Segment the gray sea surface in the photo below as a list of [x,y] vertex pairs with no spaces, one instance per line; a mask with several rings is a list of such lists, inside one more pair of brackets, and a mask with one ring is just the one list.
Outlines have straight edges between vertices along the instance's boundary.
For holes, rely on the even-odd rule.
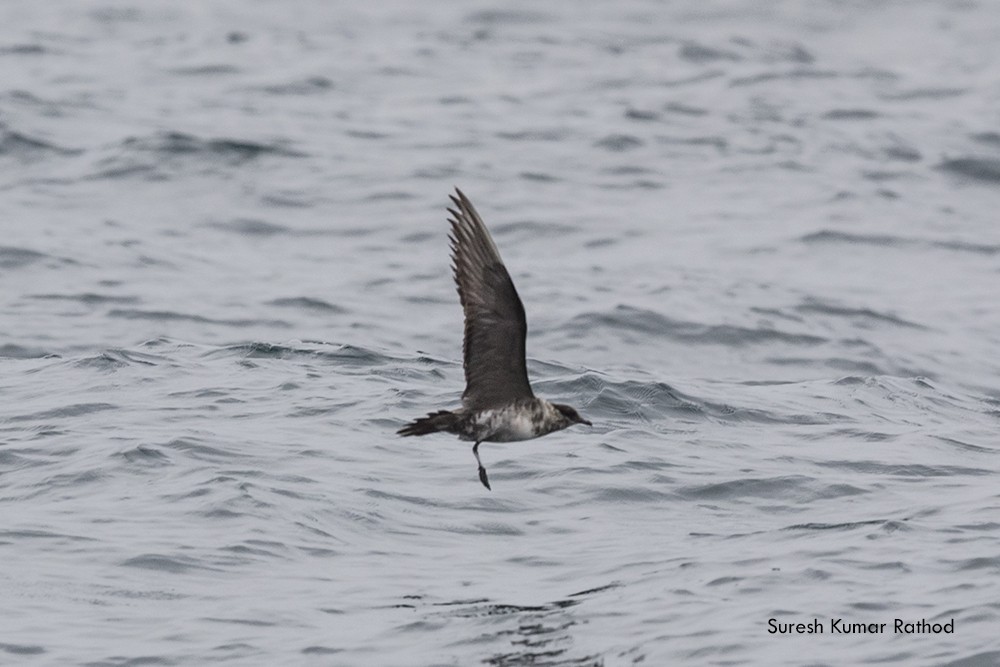
[[[4,0],[0,15],[0,665],[908,665],[983,667],[1000,665],[1000,3],[983,0],[750,0],[579,2]],[[446,435],[399,439],[394,432],[413,417],[460,404],[462,315],[451,277],[445,206],[456,185],[476,203],[505,259],[528,312],[528,370],[538,395],[574,405],[594,423],[531,441],[482,446],[494,491],[480,487],[469,444]],[[895,634],[893,621],[949,623],[953,633]],[[823,634],[770,634],[768,621],[823,624]],[[889,624],[883,633],[835,634],[833,621]]]

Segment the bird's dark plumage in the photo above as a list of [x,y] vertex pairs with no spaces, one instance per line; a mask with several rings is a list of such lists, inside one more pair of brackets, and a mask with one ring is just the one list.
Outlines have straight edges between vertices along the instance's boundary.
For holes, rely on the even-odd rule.
[[454,275],[464,313],[463,363],[466,382],[461,408],[453,411],[438,411],[409,423],[397,432],[403,436],[418,436],[441,431],[453,433],[464,439],[475,441],[473,452],[479,465],[479,477],[484,486],[490,488],[486,471],[480,460],[478,449],[482,441],[503,442],[530,439],[579,423],[590,425],[574,408],[534,397],[528,380],[525,355],[526,321],[524,308],[509,274],[487,229],[470,200],[458,189],[451,198],[454,208],[450,208],[451,242]]
[[460,190],[450,197],[456,208],[449,208],[454,275],[464,313],[465,323],[463,350],[466,387],[462,397],[463,406],[470,410],[479,410],[501,406],[516,400],[534,397],[528,381],[525,357],[526,321],[524,308],[508,272],[490,235],[472,204]]

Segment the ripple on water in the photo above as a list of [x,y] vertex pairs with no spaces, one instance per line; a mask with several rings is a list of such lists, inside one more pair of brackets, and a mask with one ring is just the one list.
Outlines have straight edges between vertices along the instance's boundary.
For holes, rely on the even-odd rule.
[[1000,254],[1000,244],[989,244],[961,241],[923,239],[881,234],[861,234],[829,230],[823,230],[802,236],[800,240],[804,243],[811,245],[830,244],[846,244],[900,249],[913,248],[923,248],[949,250],[984,255],[993,255]]
[[289,297],[274,299],[266,303],[273,306],[292,308],[308,311],[337,314],[343,314],[349,312],[345,309],[321,299],[309,297]]
[[118,348],[106,350],[99,355],[80,358],[72,361],[72,365],[79,368],[94,368],[102,370],[113,371],[132,366],[156,366],[167,362],[167,358],[161,355],[153,355],[135,351]]
[[31,136],[22,132],[9,129],[4,123],[0,122],[0,158],[10,158],[22,163],[33,162],[56,156],[76,155],[82,151],[65,148],[40,138]]
[[7,419],[11,421],[28,421],[35,422],[45,420],[71,418],[93,414],[98,412],[118,410],[119,406],[109,403],[95,402],[93,403],[75,403],[36,412],[12,416]]
[[107,313],[108,317],[137,320],[168,321],[182,321],[206,324],[220,324],[228,326],[241,328],[259,326],[263,326],[283,328],[292,328],[291,324],[285,320],[275,320],[248,318],[234,318],[228,319],[212,318],[201,315],[167,310],[154,310],[130,309],[112,309]]
[[158,448],[154,446],[144,445],[138,445],[121,452],[120,455],[130,464],[147,467],[160,467],[172,465],[170,458]]
[[45,648],[41,646],[24,644],[0,643],[0,651],[13,655],[20,655],[24,656],[29,655],[37,655],[45,653]]
[[141,301],[140,297],[132,295],[115,295],[88,292],[76,294],[54,294],[56,293],[30,295],[28,298],[53,301],[72,301],[87,305],[102,305],[111,303],[118,304],[135,304]]
[[129,558],[121,562],[121,566],[150,570],[172,574],[183,574],[193,570],[220,571],[220,568],[211,566],[193,557],[181,556],[171,556],[153,553],[149,553]]
[[59,357],[55,355],[42,348],[25,346],[8,343],[0,345],[0,358],[15,359],[36,359],[50,357]]
[[222,462],[240,458],[244,453],[238,449],[208,444],[205,439],[191,436],[173,439],[160,445],[154,445],[157,451],[161,449],[175,451],[186,457],[197,460],[216,462]]
[[582,314],[575,317],[568,323],[567,328],[572,337],[588,336],[595,329],[606,329],[646,334],[669,338],[689,344],[720,345],[735,347],[773,343],[778,343],[805,346],[813,346],[827,342],[826,338],[814,335],[788,332],[773,328],[752,328],[733,325],[713,325],[672,319],[654,311],[620,304],[614,310]]
[[869,308],[861,308],[835,304],[823,300],[810,297],[794,308],[797,312],[804,313],[825,315],[848,318],[859,324],[872,323],[879,324],[884,323],[909,328],[926,330],[927,328],[920,324],[908,321],[889,313],[880,312]]
[[335,345],[305,342],[301,345],[286,345],[261,342],[250,342],[214,349],[205,353],[206,357],[229,356],[236,356],[245,358],[286,359],[299,357],[329,361],[340,367],[368,367],[401,361],[401,358],[395,358],[382,352],[360,346],[347,344]]
[[127,138],[116,145],[104,150],[104,156],[97,159],[90,177],[94,179],[117,179],[137,177],[147,180],[168,180],[177,174],[188,174],[202,172],[212,172],[270,158],[303,158],[306,154],[280,143],[267,143],[231,138],[205,138],[177,131]]
[[50,267],[58,267],[64,265],[75,265],[79,263],[72,259],[54,256],[28,248],[8,246],[0,246],[0,269],[19,269],[38,264],[44,264]]
[[[422,624],[429,624],[438,629],[447,627],[476,637],[476,643],[489,648],[490,655],[483,660],[492,665],[570,665],[589,666],[603,664],[604,659],[600,653],[591,653],[584,647],[577,645],[575,628],[592,614],[599,611],[601,596],[617,589],[620,585],[616,582],[571,594],[551,602],[530,604],[504,603],[486,599],[459,599],[451,601],[434,601],[418,595],[404,597],[397,606],[418,612]],[[405,626],[397,628],[401,633],[411,629],[409,621]]]
[[1000,159],[980,157],[962,157],[943,161],[938,166],[939,170],[969,181],[990,184],[1000,184]]

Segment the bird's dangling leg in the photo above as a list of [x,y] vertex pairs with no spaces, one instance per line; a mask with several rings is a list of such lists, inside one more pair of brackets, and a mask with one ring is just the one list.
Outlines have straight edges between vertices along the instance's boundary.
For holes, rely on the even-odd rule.
[[478,448],[481,443],[477,441],[472,448],[477,461],[479,478],[483,485],[489,490],[492,490],[488,479],[486,468],[482,465],[478,452]]

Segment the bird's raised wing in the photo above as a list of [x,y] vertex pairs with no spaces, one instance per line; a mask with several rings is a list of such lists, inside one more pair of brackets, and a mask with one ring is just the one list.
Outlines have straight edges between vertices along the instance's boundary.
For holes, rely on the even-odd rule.
[[456,208],[449,208],[454,272],[465,320],[463,348],[466,386],[462,399],[465,408],[478,410],[502,405],[517,399],[534,397],[526,373],[525,356],[526,321],[523,305],[493,241],[482,220],[467,197],[458,189],[451,199]]

